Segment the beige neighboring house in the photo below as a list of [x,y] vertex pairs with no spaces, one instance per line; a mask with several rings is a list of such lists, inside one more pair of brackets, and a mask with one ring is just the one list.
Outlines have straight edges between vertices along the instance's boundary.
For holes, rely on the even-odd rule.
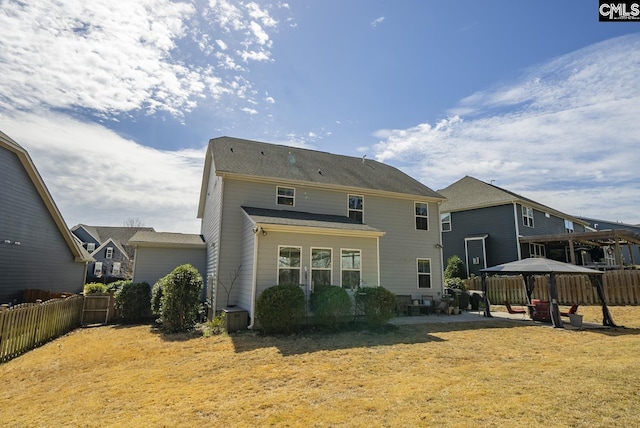
[[229,303],[247,310],[253,325],[256,298],[267,288],[279,284],[298,284],[308,295],[319,284],[342,286],[350,292],[359,286],[375,287],[383,286],[396,294],[431,295],[437,299],[443,291],[443,269],[439,206],[444,197],[396,168],[364,157],[352,157],[305,149],[226,137],[211,139],[206,155],[198,212],[206,248],[207,301],[218,310],[226,306],[226,291],[233,284]]
[[135,250],[133,276],[133,282],[146,282],[152,286],[161,278],[165,276],[178,266],[188,263],[192,265],[205,277],[206,273],[206,246],[202,236],[198,234],[189,234],[146,231],[139,231],[129,239],[129,245],[133,246]]
[[68,229],[66,224],[27,151],[0,130],[0,304],[21,302],[24,289],[37,289],[55,292],[79,293],[83,288],[87,266],[93,259],[78,243]]

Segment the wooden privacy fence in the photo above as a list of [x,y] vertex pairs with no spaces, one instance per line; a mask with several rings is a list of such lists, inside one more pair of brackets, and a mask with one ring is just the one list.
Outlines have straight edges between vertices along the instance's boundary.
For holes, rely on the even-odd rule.
[[0,362],[5,362],[31,349],[72,330],[80,325],[84,300],[83,296],[76,295],[63,299],[54,299],[41,303],[26,303],[9,307],[5,305],[0,306]]
[[[601,277],[607,305],[640,305],[640,271],[636,270],[607,271]],[[600,301],[596,291],[586,275],[556,275],[559,304],[564,305],[570,305],[575,303],[585,305],[599,305]],[[487,291],[489,299],[492,304],[501,305],[507,300],[513,304],[526,304],[527,300],[524,279],[520,274],[516,276],[487,276]],[[546,276],[534,276],[535,282],[532,299],[548,300],[548,293]],[[481,276],[465,280],[465,286],[470,290],[482,290]]]

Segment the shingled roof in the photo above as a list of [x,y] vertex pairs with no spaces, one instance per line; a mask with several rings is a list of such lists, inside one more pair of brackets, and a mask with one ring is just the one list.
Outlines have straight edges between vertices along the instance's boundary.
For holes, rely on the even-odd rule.
[[561,212],[513,192],[485,182],[470,176],[466,176],[447,187],[438,191],[438,192],[448,199],[440,206],[440,212],[453,212],[517,203],[528,205],[536,208],[541,211],[553,213],[559,217],[572,220],[578,223],[588,225],[588,222],[578,218]]
[[191,247],[198,248],[203,248],[207,247],[201,234],[189,234],[164,232],[146,231],[142,230],[135,233],[128,242],[129,245],[133,245],[149,247],[153,247],[157,246],[162,247],[174,247],[187,248]]
[[205,164],[198,217],[201,217],[211,168],[215,165],[215,173],[220,176],[255,177],[277,181],[363,191],[377,191],[389,194],[403,195],[440,200],[444,200],[443,196],[396,168],[376,161],[363,158],[340,155],[313,150],[228,137],[221,137],[210,140]]

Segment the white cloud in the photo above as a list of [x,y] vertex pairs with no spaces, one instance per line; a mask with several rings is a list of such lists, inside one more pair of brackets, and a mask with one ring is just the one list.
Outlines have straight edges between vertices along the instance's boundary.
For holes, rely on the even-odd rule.
[[[141,111],[151,114],[164,111],[180,119],[208,98],[216,99],[225,94],[232,94],[229,85],[237,81],[236,76],[250,73],[249,69],[238,65],[239,60],[246,64],[270,59],[272,43],[268,31],[277,31],[277,21],[269,13],[268,7],[260,7],[256,3],[236,4],[223,0],[210,2],[209,6],[168,0],[140,0],[133,2],[62,0],[54,2],[39,0],[24,2],[7,0],[0,9],[0,110],[64,109],[89,109],[102,118],[115,118],[118,114]],[[218,59],[218,68],[211,66],[210,54]]]
[[597,44],[533,68],[519,81],[494,89],[476,93],[462,100],[459,109],[453,109],[451,116],[432,125],[424,123],[408,129],[380,130],[373,134],[381,140],[374,148],[377,159],[402,165],[403,169],[435,189],[443,188],[467,174],[486,181],[495,180],[497,185],[522,194],[570,214],[640,223],[640,198],[636,190],[640,185],[640,152],[637,148],[640,141],[640,122],[637,117],[640,106],[640,87],[633,83],[640,70],[640,35],[633,35]]
[[381,17],[379,17],[372,21],[370,25],[374,27],[375,27],[382,23],[385,19],[385,17],[383,16]]
[[143,146],[123,138],[99,125],[80,122],[60,114],[50,114],[38,116],[20,113],[16,117],[3,121],[2,130],[27,149],[69,227],[79,223],[118,226],[127,218],[139,218],[147,225],[159,231],[170,231],[190,233],[199,233],[199,222],[196,218],[205,149],[195,150],[162,151]]

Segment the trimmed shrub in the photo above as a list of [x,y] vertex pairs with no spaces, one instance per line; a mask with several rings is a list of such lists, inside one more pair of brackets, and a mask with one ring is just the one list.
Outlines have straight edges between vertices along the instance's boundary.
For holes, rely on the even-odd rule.
[[161,311],[163,292],[164,285],[168,279],[169,275],[164,276],[166,277],[161,278],[153,285],[151,295],[151,311],[153,315],[159,316],[161,315]]
[[106,293],[107,291],[107,287],[105,284],[101,283],[91,282],[93,283],[88,283],[84,285],[84,287],[83,291],[84,295]]
[[143,320],[148,317],[150,311],[151,289],[148,283],[144,282],[140,283],[133,283],[127,280],[119,289],[115,296],[115,303],[116,307],[119,311],[120,317],[126,322],[138,322]]
[[295,331],[302,324],[305,314],[305,297],[304,293],[300,287],[296,285],[279,285],[268,288],[262,292],[256,302],[256,316],[263,330],[267,333],[290,333]]
[[310,305],[314,313],[314,320],[317,324],[332,328],[336,328],[340,324],[348,321],[353,309],[350,296],[344,288],[337,286],[324,286],[322,287],[317,287],[311,297]]
[[120,280],[112,282],[106,284],[107,292],[113,291],[115,295],[121,290],[123,286],[132,282],[131,280]]
[[444,272],[444,279],[455,278],[466,279],[467,277],[465,265],[458,255],[453,255],[447,259],[447,265]]
[[392,292],[382,287],[364,287],[359,289],[357,296],[357,304],[361,307],[364,317],[365,323],[371,327],[380,327],[386,324],[389,320],[395,316],[396,312],[396,297]]
[[170,333],[187,331],[195,325],[199,317],[200,303],[200,297],[203,286],[203,280],[196,268],[189,264],[185,264],[177,267],[170,273],[162,283],[162,296],[160,299],[160,319],[163,330]]

